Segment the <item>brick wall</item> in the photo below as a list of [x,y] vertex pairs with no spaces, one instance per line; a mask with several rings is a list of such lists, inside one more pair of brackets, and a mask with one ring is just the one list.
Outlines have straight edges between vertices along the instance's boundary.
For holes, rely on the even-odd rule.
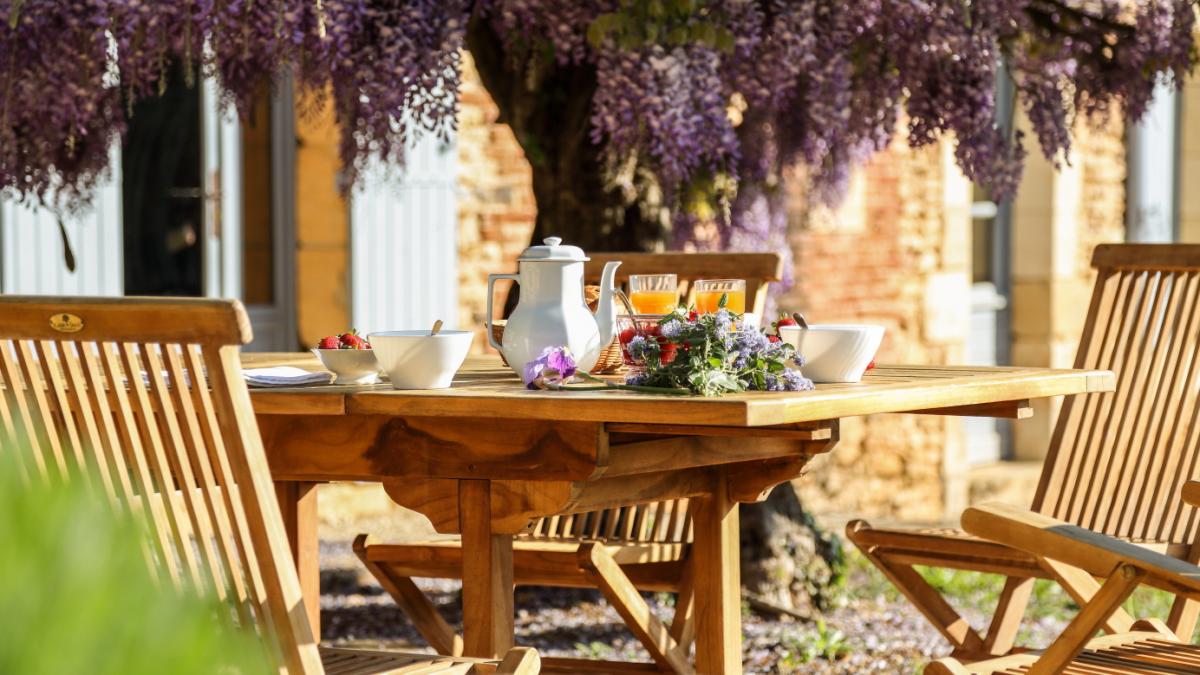
[[[499,111],[479,80],[469,54],[464,54],[463,79],[458,131],[459,171],[459,327],[473,327],[478,333],[472,349],[477,352],[489,351],[483,325],[486,316],[487,274],[515,272],[515,260],[528,244],[537,214],[531,183],[531,170],[516,139],[507,125],[496,123]],[[507,282],[499,282],[497,290],[497,302],[502,302],[507,288]]]
[[[799,309],[813,322],[867,322],[887,326],[878,361],[929,364],[961,362],[964,351],[969,307],[969,187],[950,163],[946,144],[914,151],[899,141],[856,173],[846,202],[835,211],[807,207],[798,186],[791,202],[795,214],[790,239],[795,255],[795,286],[780,299],[782,307]],[[910,520],[937,520],[961,506],[964,486],[961,480],[963,433],[960,420],[928,416],[873,416],[842,421],[842,440],[831,454],[817,459],[797,486],[806,504],[819,511],[861,515],[884,515]]]

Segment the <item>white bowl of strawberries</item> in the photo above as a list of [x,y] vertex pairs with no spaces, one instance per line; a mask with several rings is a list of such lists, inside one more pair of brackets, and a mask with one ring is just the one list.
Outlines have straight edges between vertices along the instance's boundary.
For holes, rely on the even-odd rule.
[[336,384],[361,385],[378,383],[380,368],[371,344],[353,330],[347,333],[323,338],[313,352],[321,361],[324,367],[336,375]]

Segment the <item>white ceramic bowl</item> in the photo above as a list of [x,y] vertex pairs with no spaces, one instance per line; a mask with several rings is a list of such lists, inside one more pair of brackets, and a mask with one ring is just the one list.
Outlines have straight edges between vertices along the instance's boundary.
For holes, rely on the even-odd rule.
[[379,365],[373,350],[341,349],[314,349],[311,351],[318,356],[325,368],[336,375],[336,384],[355,385],[374,384],[379,381]]
[[369,335],[368,339],[374,348],[379,363],[388,374],[394,389],[442,389],[450,387],[454,376],[464,361],[474,338],[474,332],[458,330],[442,330],[434,337],[425,329],[381,332]]
[[795,326],[782,326],[779,330],[782,339],[792,345],[805,360],[805,364],[801,369],[804,376],[818,383],[855,383],[860,381],[867,367],[876,355],[884,333],[884,326],[857,324],[814,324],[806,328]]

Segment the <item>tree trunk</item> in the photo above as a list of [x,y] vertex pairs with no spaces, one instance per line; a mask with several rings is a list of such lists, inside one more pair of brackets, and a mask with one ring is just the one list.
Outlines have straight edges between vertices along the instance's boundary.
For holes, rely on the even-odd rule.
[[[538,211],[531,242],[538,243],[546,236],[557,236],[586,250],[635,251],[661,249],[670,230],[666,212],[661,206],[647,205],[632,179],[622,181],[611,174],[636,172],[608,172],[600,145],[592,142],[590,135],[591,101],[596,88],[595,66],[585,63],[563,66],[536,49],[518,53],[509,52],[485,18],[474,17],[469,24],[466,39],[482,81],[500,109],[499,121],[510,125],[532,168],[532,184]],[[645,181],[645,173],[636,176]]]
[[785,483],[776,487],[763,503],[741,505],[741,561],[742,585],[749,593],[771,604],[790,609],[798,609],[807,606],[820,612],[829,606],[833,593],[840,584],[844,571],[844,554],[840,538],[835,534],[821,529],[802,505],[792,484]]
[[[484,85],[500,109],[499,122],[508,123],[530,163],[537,215],[531,242],[538,243],[546,236],[560,236],[568,243],[593,251],[661,251],[670,233],[669,211],[661,202],[661,192],[649,173],[634,166],[610,167],[590,135],[591,106],[597,79],[592,64],[561,65],[535,48],[512,54],[485,19],[473,17],[467,29],[467,44]],[[766,502],[741,506],[743,584],[770,603],[790,608],[808,604],[823,607],[829,584],[838,578],[842,553],[838,541],[819,530],[803,509],[793,489],[788,483],[777,488]],[[509,293],[506,314],[515,306],[516,293]]]

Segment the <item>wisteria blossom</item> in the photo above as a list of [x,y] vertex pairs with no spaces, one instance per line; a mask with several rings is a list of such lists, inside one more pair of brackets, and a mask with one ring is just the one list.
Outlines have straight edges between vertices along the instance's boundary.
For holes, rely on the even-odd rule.
[[[291,71],[310,100],[331,96],[339,124],[348,187],[371,157],[398,165],[415,134],[448,134],[457,114],[461,54],[479,30],[491,31],[510,52],[530,55],[526,82],[546,83],[555,68],[590,84],[583,141],[594,145],[615,173],[633,168],[654,176],[657,197],[671,211],[679,243],[693,238],[692,225],[709,219],[723,223],[719,245],[747,249],[779,244],[784,223],[776,216],[781,167],[803,163],[815,199],[831,204],[841,195],[852,167],[889,144],[903,123],[907,142],[917,147],[950,136],[963,173],[1003,200],[1016,190],[1029,142],[1004,123],[1013,111],[996,109],[996,78],[1010,78],[1041,153],[1056,161],[1069,161],[1070,130],[1077,115],[1125,114],[1134,119],[1144,112],[1157,82],[1179,85],[1194,61],[1195,0],[856,0],[702,0],[690,3],[596,0],[0,0],[0,140],[0,194],[72,209],[85,206],[108,166],[110,146],[124,135],[131,101],[161,92],[171,63],[179,60],[193,77],[214,77],[226,103],[248,115],[254,99]],[[533,164],[547,161],[541,152],[567,152],[521,137]],[[495,91],[500,103],[512,92]],[[479,52],[476,62],[498,54]]]

